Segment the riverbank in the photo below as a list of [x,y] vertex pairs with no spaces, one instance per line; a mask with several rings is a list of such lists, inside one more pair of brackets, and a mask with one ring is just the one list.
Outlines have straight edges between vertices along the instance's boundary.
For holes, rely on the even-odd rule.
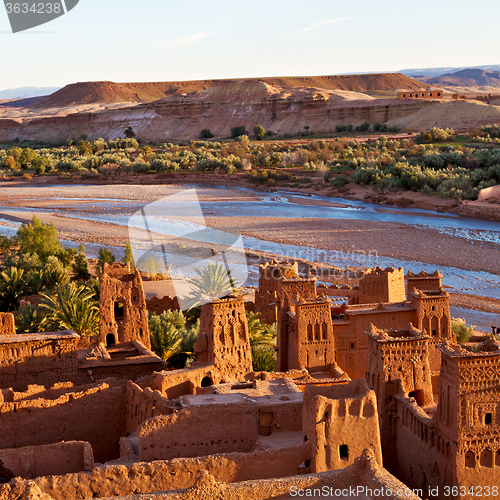
[[[66,177],[51,175],[30,178],[16,177],[0,180],[0,203],[3,198],[4,189],[16,187],[25,188],[56,185],[103,186],[124,184],[138,186],[192,184],[199,184],[205,186],[221,186],[251,189],[267,192],[285,191],[291,195],[295,194],[309,196],[340,197],[346,200],[363,201],[378,204],[382,207],[397,207],[449,212],[479,219],[500,220],[500,205],[481,207],[475,202],[468,202],[461,205],[454,199],[444,199],[434,195],[430,196],[417,192],[410,191],[386,192],[381,193],[375,191],[370,187],[357,185],[352,182],[341,188],[334,188],[328,183],[323,183],[318,172],[299,170],[302,174],[306,173],[311,180],[310,184],[306,187],[295,184],[291,185],[285,182],[276,182],[272,184],[251,182],[249,172],[238,172],[232,175],[209,172],[181,172],[154,174],[131,174]],[[298,173],[297,168],[283,169],[279,172],[287,172],[293,175]],[[321,205],[322,201],[314,200],[311,204]]]

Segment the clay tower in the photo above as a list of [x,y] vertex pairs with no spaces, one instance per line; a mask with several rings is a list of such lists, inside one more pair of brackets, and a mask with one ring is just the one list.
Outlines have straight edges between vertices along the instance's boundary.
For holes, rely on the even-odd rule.
[[149,335],[147,311],[142,279],[138,270],[130,271],[130,264],[123,265],[118,262],[112,265],[104,264],[103,272],[99,273],[100,297],[100,312],[99,316],[100,340],[108,347],[118,344],[131,342],[135,340],[139,341],[150,350],[151,345]]

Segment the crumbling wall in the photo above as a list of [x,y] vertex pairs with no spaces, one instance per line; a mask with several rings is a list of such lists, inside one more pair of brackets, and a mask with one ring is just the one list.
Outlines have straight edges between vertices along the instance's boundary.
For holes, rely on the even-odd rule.
[[247,321],[243,297],[233,297],[226,299],[220,299],[210,303],[203,304],[201,308],[200,325],[200,331],[196,342],[194,351],[198,356],[198,360],[192,367],[210,364],[223,371],[228,371],[228,377],[243,377],[252,370],[252,362]]
[[138,270],[130,271],[130,264],[123,265],[115,262],[113,265],[105,264],[103,270],[99,275],[100,293],[100,310],[99,319],[100,341],[108,345],[130,342],[134,340],[140,341],[149,349],[151,348],[148,325],[147,311],[142,279]]
[[190,457],[203,456],[218,453],[245,452],[251,450],[255,447],[258,436],[258,420],[242,410],[241,404],[235,404],[221,405],[216,404],[197,407],[191,406],[168,416],[161,416],[146,421],[138,428],[140,456],[141,460],[163,460],[178,457]]
[[59,475],[84,471],[91,471],[94,466],[94,460],[92,448],[89,443],[72,441],[39,446],[33,446],[11,449],[6,449],[0,450],[0,459],[6,468],[10,470],[16,477],[30,479],[41,476],[54,475]]
[[0,335],[15,335],[16,333],[15,326],[14,315],[10,313],[0,313]]
[[147,387],[143,389],[130,380],[127,385],[126,396],[126,430],[127,434],[131,434],[135,432],[138,426],[148,419],[161,415],[167,415],[173,412],[172,407],[167,398],[158,391],[154,391]]
[[[128,467],[124,465],[117,465],[97,467],[93,471],[61,476],[49,476],[37,478],[32,481],[40,490],[55,500],[85,500],[91,498],[103,498],[131,494],[173,490],[190,487],[194,485],[201,471],[207,471],[218,481],[228,483],[258,479],[293,476],[300,473],[300,465],[310,458],[309,445],[306,443],[299,446],[246,453],[221,454],[200,458],[185,458],[166,461],[144,462],[134,464]],[[2,485],[0,489],[0,500],[24,500],[25,496],[14,496],[14,491],[24,491],[19,486]]]
[[72,332],[67,332],[40,334],[26,334],[3,338],[0,335],[0,388],[12,388],[17,391],[24,391],[30,385],[36,384],[48,387],[62,380],[74,380],[77,373],[77,355],[76,348],[80,337]]
[[[456,478],[454,461],[456,446],[453,442],[444,439],[435,426],[435,422],[413,401],[403,396],[397,396],[397,432],[395,438],[397,445],[397,460],[384,465],[391,472],[395,474],[411,488],[437,488],[441,494],[437,497],[441,499],[445,498],[443,486],[453,487],[458,485]],[[459,483],[472,485],[480,484],[475,479],[469,483]]]
[[150,299],[146,299],[146,307],[148,311],[158,314],[158,315],[166,311],[173,310],[180,310],[178,299],[179,298],[175,297],[165,296],[161,298],[157,296],[155,296]]
[[311,444],[311,472],[317,472],[344,468],[353,463],[366,447],[374,450],[377,463],[382,464],[382,455],[378,420],[376,395],[374,391],[370,391],[364,379],[358,379],[346,385],[330,387],[317,387],[309,386],[305,388],[303,411],[303,430],[304,440]]
[[112,379],[90,387],[74,388],[54,399],[45,399],[41,393],[39,399],[5,402],[0,407],[0,447],[5,448],[14,448],[49,444],[59,441],[85,441],[91,444],[96,461],[103,462],[119,457],[118,443],[121,436],[125,434],[126,416],[125,382]]

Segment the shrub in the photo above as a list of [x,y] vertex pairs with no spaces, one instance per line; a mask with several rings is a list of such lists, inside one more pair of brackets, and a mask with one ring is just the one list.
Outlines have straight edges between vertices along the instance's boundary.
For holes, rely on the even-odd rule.
[[472,336],[472,327],[467,327],[465,323],[460,319],[451,319],[451,327],[452,331],[456,336],[458,342],[462,344],[468,342]]
[[46,260],[50,255],[54,255],[60,252],[61,248],[56,228],[54,224],[46,225],[42,224],[40,220],[34,215],[30,224],[26,224],[22,225],[17,232],[16,237],[17,242],[20,246],[21,253],[36,253],[42,260]]
[[214,136],[214,134],[207,128],[205,128],[200,131],[200,138],[201,140],[213,138]]
[[243,135],[248,135],[248,133],[244,125],[241,126],[231,127],[230,132],[231,130],[231,138],[233,138],[233,139]]
[[266,131],[265,128],[260,125],[255,125],[253,129],[254,134],[255,138],[259,141],[262,140],[265,135]]
[[350,179],[347,177],[343,175],[340,175],[331,181],[331,185],[334,187],[339,188],[343,187],[347,184],[349,183]]

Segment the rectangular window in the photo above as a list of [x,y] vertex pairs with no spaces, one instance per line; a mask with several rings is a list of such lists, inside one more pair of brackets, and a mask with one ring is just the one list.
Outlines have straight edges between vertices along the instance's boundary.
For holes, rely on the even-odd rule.
[[339,457],[344,460],[347,460],[349,457],[348,450],[348,446],[346,445],[340,445],[339,448]]
[[486,413],[485,416],[485,425],[491,425],[492,423],[492,413]]

